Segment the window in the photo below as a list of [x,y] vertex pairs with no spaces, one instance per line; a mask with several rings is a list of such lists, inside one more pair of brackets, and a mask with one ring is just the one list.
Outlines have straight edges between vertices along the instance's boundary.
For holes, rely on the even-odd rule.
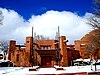
[[83,55],[86,56],[86,54]]
[[19,61],[19,55],[17,53],[16,60],[17,61]]
[[51,47],[48,46],[49,51]]
[[43,49],[46,50],[50,50],[52,48],[49,46],[41,46],[42,51]]
[[26,42],[29,43],[29,41]]
[[40,48],[43,50],[43,47]]

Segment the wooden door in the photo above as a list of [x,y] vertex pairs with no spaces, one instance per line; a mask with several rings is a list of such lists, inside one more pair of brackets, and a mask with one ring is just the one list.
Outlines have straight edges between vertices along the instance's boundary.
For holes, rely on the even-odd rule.
[[51,57],[49,56],[46,56],[42,57],[42,64],[43,66],[47,66],[51,65]]

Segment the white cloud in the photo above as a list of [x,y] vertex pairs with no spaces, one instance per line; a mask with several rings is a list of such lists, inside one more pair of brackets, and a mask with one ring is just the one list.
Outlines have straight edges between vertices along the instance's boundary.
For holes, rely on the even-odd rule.
[[24,22],[26,21],[22,18],[24,17],[22,17],[16,12],[12,10],[9,10],[0,8],[0,10],[2,10],[4,18],[3,23],[2,27],[1,25],[0,28],[0,37],[1,35],[0,40],[4,40],[5,38],[5,40],[14,39],[20,40],[20,37],[22,41],[22,38],[25,38],[25,33],[23,32],[27,30],[24,30],[27,28],[29,23],[28,22]]
[[49,11],[44,14],[35,16],[34,14],[28,21],[25,21],[23,17],[21,16],[16,12],[12,10],[9,10],[0,8],[0,10],[2,10],[4,17],[3,25],[1,26],[0,27],[0,40],[5,39],[9,40],[10,39],[14,39],[18,41],[18,43],[20,43],[24,41],[25,41],[25,37],[27,36],[31,36],[31,27],[34,26],[34,30],[37,34],[41,34],[45,36],[50,36],[48,37],[54,38],[55,34],[57,30],[57,27],[60,26],[60,32],[61,32],[60,34],[67,37],[67,38],[70,42],[71,44],[75,39],[79,39],[89,31],[89,28],[87,24],[86,26],[86,17],[89,15],[89,12],[87,16],[87,13],[86,12],[86,16],[82,17],[79,16],[71,12],[65,11],[60,12],[58,11],[52,11],[54,10]]

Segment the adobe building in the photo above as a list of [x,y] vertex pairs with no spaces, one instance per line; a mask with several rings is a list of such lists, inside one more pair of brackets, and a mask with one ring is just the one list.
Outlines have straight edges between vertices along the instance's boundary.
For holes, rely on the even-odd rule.
[[35,65],[36,67],[36,65],[41,66],[53,66],[55,65],[64,66],[64,67],[72,65],[71,62],[72,64],[72,60],[79,58],[80,58],[79,51],[77,50],[75,50],[74,45],[67,45],[67,42],[69,41],[67,41],[65,36],[61,36],[60,38],[59,36],[59,40],[33,40],[33,38],[31,37],[26,37],[26,41],[25,45],[17,45],[15,40],[10,40],[9,47],[8,55],[8,59],[12,61],[15,67],[16,66],[31,66]]
[[96,59],[100,59],[100,32],[98,30],[94,30],[90,32],[84,36],[79,40],[75,40],[74,43],[75,41],[75,49],[78,50],[79,50],[80,54],[84,60],[85,59],[89,58]]
[[75,45],[70,45],[72,44],[68,45],[67,44],[68,56],[68,65],[73,66],[74,65],[73,60],[75,60],[81,58],[81,56],[79,52],[79,50],[75,50]]

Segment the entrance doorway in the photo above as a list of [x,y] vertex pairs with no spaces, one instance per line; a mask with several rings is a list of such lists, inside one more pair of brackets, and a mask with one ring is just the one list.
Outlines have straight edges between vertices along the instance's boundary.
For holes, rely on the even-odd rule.
[[41,65],[44,66],[50,66],[51,65],[52,57],[50,56],[42,56]]

